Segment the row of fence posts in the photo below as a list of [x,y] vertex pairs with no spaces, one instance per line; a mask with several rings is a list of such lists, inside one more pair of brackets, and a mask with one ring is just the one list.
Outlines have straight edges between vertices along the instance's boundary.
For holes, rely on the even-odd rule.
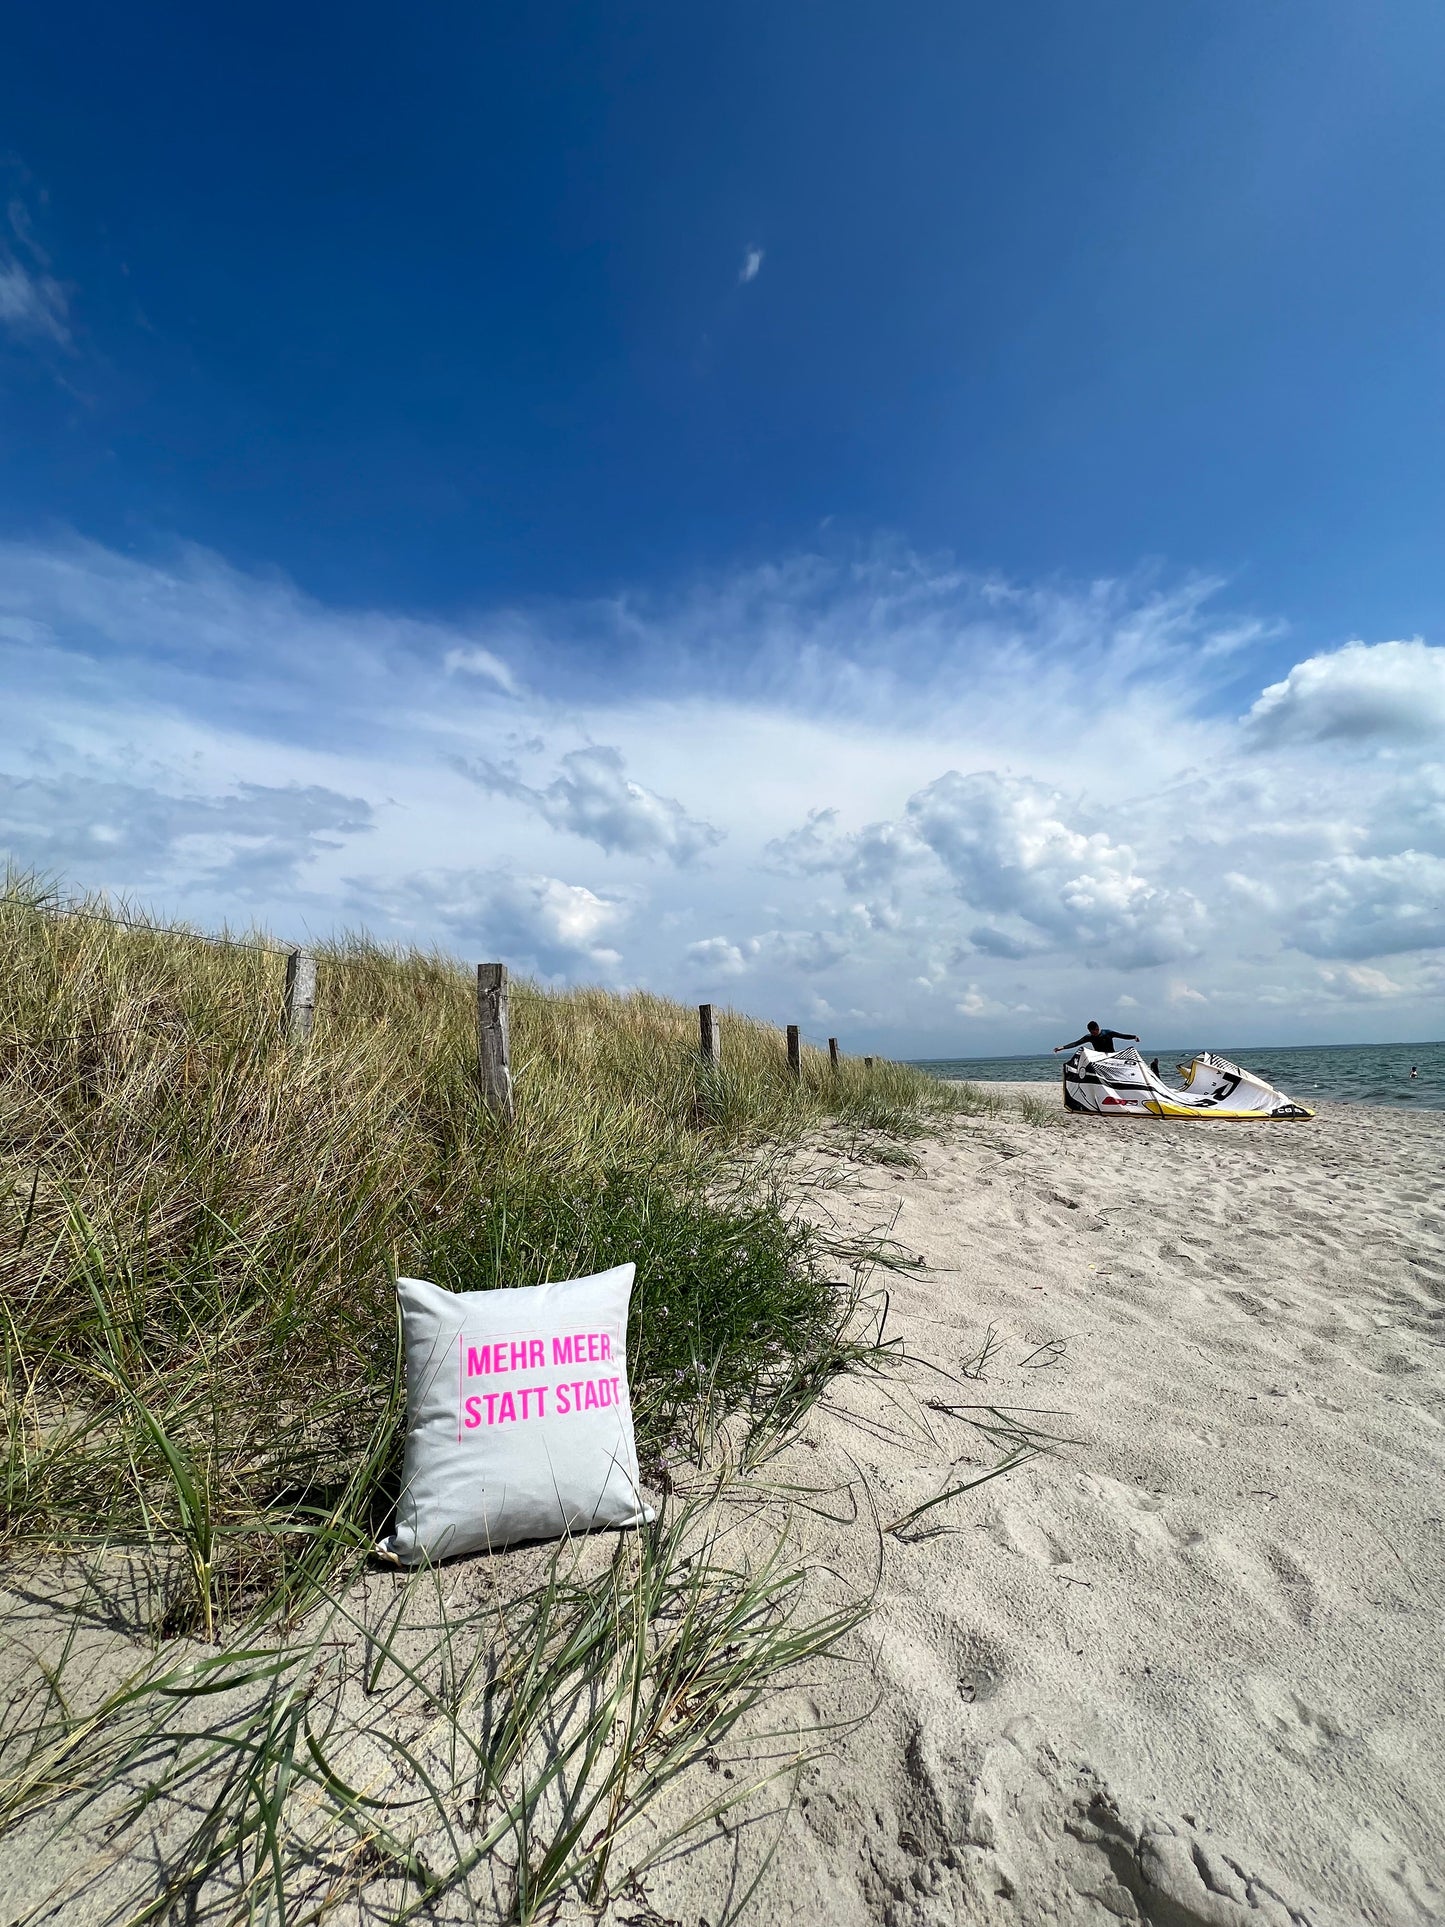
[[[514,1109],[510,1046],[510,989],[507,965],[497,962],[477,965],[478,1055],[483,1095],[492,1109],[510,1120]],[[303,1042],[310,1036],[314,1018],[318,963],[312,954],[297,949],[287,954],[283,1031],[291,1042]],[[721,1023],[713,1004],[699,1004],[699,1039],[701,1061],[717,1070],[722,1062]],[[796,1082],[802,1075],[800,1027],[790,1023],[786,1028],[788,1071]],[[838,1039],[828,1038],[829,1063],[835,1073],[841,1068]],[[866,1069],[873,1068],[873,1056],[862,1060]]]

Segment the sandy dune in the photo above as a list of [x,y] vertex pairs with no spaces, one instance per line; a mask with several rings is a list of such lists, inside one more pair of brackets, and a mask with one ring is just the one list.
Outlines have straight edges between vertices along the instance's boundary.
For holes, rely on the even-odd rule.
[[[997,1338],[982,1385],[913,1368],[908,1391],[849,1382],[774,1476],[848,1488],[888,1521],[989,1456],[976,1431],[938,1407],[981,1399],[1020,1409],[1074,1441],[885,1538],[880,1599],[854,1666],[833,1663],[794,1710],[866,1715],[804,1779],[749,1919],[908,1923],[1064,1921],[1418,1923],[1445,1919],[1445,1614],[1445,1205],[1445,1118],[1332,1107],[1311,1124],[1166,1124],[1088,1120],[1055,1131],[990,1120],[960,1127],[908,1175],[860,1166],[839,1210],[859,1227],[897,1213],[896,1235],[931,1268],[894,1286],[890,1326],[914,1356],[956,1372],[992,1325]],[[757,1844],[721,1836],[713,1849],[651,1879],[651,1902],[663,1919],[715,1921]],[[805,1525],[815,1557],[866,1584],[880,1541],[868,1527],[829,1524],[821,1500]]]
[[[809,1203],[855,1231],[886,1226],[927,1269],[893,1279],[888,1329],[904,1352],[888,1374],[844,1378],[795,1440],[737,1493],[732,1533],[764,1552],[787,1511],[825,1597],[877,1590],[876,1608],[847,1651],[765,1706],[751,1750],[767,1755],[763,1730],[836,1724],[829,1751],[806,1767],[791,1804],[755,1799],[749,1817],[653,1868],[605,1913],[619,1927],[716,1927],[721,1920],[924,1927],[1149,1920],[1156,1927],[1355,1927],[1445,1920],[1445,1612],[1445,1203],[1445,1116],[1331,1108],[1307,1125],[1071,1120],[1049,1129],[1008,1117],[960,1121],[910,1170],[853,1162]],[[0,1921],[124,1919],[128,1885],[99,1811],[89,1841],[56,1839],[42,1814],[0,1852]],[[979,1435],[990,1408],[1057,1437],[1056,1450],[889,1533],[879,1529],[997,1460],[1001,1446]],[[642,1829],[663,1829],[748,1777],[742,1755],[687,1775]],[[492,1582],[483,1561],[458,1561],[445,1583],[460,1601]],[[64,1632],[44,1587],[13,1624]],[[327,1916],[340,1923],[394,1918],[370,1895]],[[455,1891],[431,1918],[496,1918]],[[502,1558],[514,1586],[546,1560],[534,1549]],[[395,1575],[373,1574],[361,1590],[384,1610]],[[95,1630],[97,1667],[129,1643]],[[599,1571],[612,1549],[604,1535],[582,1547]]]

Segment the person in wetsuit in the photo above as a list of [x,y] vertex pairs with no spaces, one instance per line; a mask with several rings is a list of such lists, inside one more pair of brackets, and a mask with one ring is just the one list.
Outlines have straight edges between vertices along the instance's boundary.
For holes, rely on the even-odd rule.
[[1101,1029],[1097,1020],[1090,1020],[1086,1032],[1082,1037],[1071,1042],[1054,1048],[1054,1054],[1075,1049],[1084,1044],[1096,1051],[1113,1054],[1117,1047],[1117,1040],[1139,1042],[1137,1035],[1111,1029]]

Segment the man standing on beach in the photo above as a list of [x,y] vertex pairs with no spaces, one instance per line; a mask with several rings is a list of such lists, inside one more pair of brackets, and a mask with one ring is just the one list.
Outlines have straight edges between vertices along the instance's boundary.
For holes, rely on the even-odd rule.
[[1112,1054],[1117,1049],[1117,1040],[1139,1042],[1137,1035],[1111,1029],[1101,1029],[1097,1020],[1090,1020],[1086,1032],[1082,1037],[1071,1042],[1054,1048],[1054,1054],[1086,1045],[1096,1051]]

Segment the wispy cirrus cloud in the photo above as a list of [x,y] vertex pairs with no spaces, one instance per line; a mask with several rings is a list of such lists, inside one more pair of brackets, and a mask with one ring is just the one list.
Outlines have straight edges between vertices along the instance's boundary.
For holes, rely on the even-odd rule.
[[69,347],[71,340],[68,292],[51,271],[51,259],[37,240],[27,205],[19,193],[10,195],[5,215],[10,238],[0,237],[0,327],[16,342]]
[[61,285],[48,274],[38,273],[21,262],[4,246],[0,244],[0,324],[12,337],[22,341],[42,339],[64,346],[70,341],[67,297]]
[[765,250],[759,246],[749,246],[745,251],[738,278],[740,284],[745,285],[755,280],[760,272],[765,258]]

